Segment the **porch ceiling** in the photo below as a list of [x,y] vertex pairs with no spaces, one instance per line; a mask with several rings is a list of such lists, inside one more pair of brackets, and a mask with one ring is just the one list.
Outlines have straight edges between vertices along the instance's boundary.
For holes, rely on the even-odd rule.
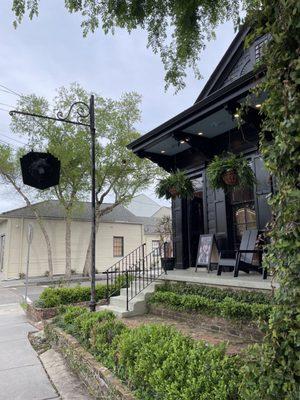
[[[164,154],[168,156],[173,156],[182,152],[192,147],[189,143],[190,134],[198,138],[205,138],[210,139],[238,126],[237,125],[231,114],[223,108],[218,110],[210,115],[188,126],[180,131],[176,131],[168,136],[163,137],[157,142],[151,146],[147,147],[147,152],[155,154]],[[184,133],[188,134],[185,139]]]
[[[238,99],[230,100],[217,107],[209,113],[193,120],[188,122],[179,129],[175,127],[166,135],[161,135],[147,145],[145,147],[146,152],[151,155],[152,154],[172,157],[189,149],[195,146],[195,142],[199,149],[201,149],[201,139],[206,142],[229,131],[238,127],[236,117],[234,117],[235,111],[244,103],[246,94],[244,96]],[[251,107],[255,110],[257,105],[262,103],[266,96],[264,94],[258,98],[253,96],[250,103]]]

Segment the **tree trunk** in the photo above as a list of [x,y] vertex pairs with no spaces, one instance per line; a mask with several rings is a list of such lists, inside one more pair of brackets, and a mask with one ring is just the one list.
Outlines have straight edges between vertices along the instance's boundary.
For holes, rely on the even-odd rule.
[[66,227],[65,244],[66,260],[66,264],[65,275],[66,279],[70,279],[71,277],[71,271],[72,267],[71,260],[71,220],[69,216],[67,214],[66,223]]
[[52,280],[53,276],[53,268],[52,253],[49,235],[48,235],[41,217],[31,204],[30,200],[28,198],[22,191],[18,186],[12,177],[2,171],[3,174],[6,178],[13,186],[18,193],[19,193],[26,203],[27,206],[30,207],[34,214],[40,227],[44,237],[46,244],[47,250],[48,266],[49,276]]
[[90,276],[91,274],[91,237],[90,239],[86,255],[86,257],[85,261],[82,275],[85,276]]
[[[100,218],[104,215],[110,212],[117,206],[121,203],[117,202],[112,205],[100,211],[100,207],[102,203],[98,203],[96,206],[96,235],[97,233],[99,228],[100,222]],[[83,271],[83,276],[90,276],[91,272],[91,250],[92,238],[90,235],[90,238],[85,260]]]
[[[90,276],[91,274],[91,264],[92,246],[92,236],[90,236],[90,238],[88,248],[86,253],[86,257],[83,270],[83,276]],[[97,233],[99,228],[100,222],[100,216],[96,216],[96,235]]]
[[40,216],[34,211],[36,217],[45,239],[47,250],[48,264],[49,276],[52,280],[53,276],[53,269],[52,252],[50,240],[49,236],[42,221]]

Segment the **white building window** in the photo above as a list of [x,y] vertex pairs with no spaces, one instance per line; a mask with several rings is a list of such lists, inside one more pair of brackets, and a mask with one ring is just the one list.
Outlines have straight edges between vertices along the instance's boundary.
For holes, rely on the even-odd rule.
[[113,257],[123,257],[124,255],[124,237],[118,237],[114,236],[113,239]]
[[156,252],[154,253],[158,254],[159,252],[160,245],[160,241],[158,240],[152,240],[152,251],[154,251],[156,250]]

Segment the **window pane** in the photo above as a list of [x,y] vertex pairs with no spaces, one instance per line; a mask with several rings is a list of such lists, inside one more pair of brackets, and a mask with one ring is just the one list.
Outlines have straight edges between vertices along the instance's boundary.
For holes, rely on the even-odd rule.
[[245,230],[254,229],[256,228],[256,214],[254,204],[254,202],[250,202],[243,204],[236,204],[232,206],[233,213],[234,235],[234,242],[235,248],[238,248],[240,242],[243,234]]
[[122,237],[113,237],[113,256],[116,257],[123,257],[124,255],[124,238]]
[[160,253],[159,252],[160,242],[159,240],[152,240],[152,251],[156,250],[156,254]]

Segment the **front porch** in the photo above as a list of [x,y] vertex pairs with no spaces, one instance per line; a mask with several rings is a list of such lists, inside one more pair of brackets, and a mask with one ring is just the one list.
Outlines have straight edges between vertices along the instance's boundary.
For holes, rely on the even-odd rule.
[[223,272],[222,275],[218,276],[216,271],[211,271],[209,274],[206,269],[200,269],[199,267],[196,273],[194,268],[189,268],[187,269],[176,269],[169,271],[165,274],[161,275],[159,279],[167,281],[173,281],[199,284],[212,286],[253,290],[271,290],[280,286],[270,276],[265,280],[262,279],[262,275],[253,272],[248,274],[241,271],[238,277],[234,278],[233,276],[233,272]]

